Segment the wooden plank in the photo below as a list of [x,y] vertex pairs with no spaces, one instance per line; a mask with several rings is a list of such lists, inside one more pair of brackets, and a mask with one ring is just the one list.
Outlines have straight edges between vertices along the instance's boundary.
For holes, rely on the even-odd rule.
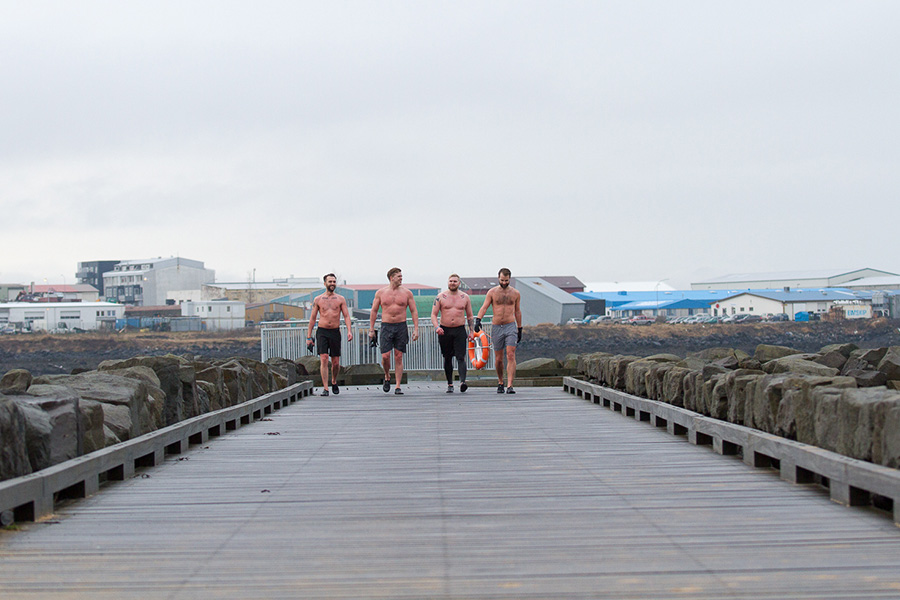
[[523,387],[515,397],[480,389],[449,395],[441,383],[412,384],[401,398],[375,387],[345,388],[339,396],[310,397],[230,434],[166,459],[164,464],[60,509],[51,520],[0,533],[0,598],[191,598],[202,596],[229,598],[694,598],[704,596],[743,598],[872,598],[900,596],[900,532],[889,517],[869,509],[849,510],[829,500],[827,492],[781,481],[777,471],[757,469],[634,419],[556,389]]

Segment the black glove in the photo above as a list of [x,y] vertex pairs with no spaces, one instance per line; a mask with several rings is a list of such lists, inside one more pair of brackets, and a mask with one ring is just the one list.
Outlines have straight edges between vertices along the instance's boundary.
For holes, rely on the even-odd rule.
[[477,333],[481,331],[481,318],[475,318],[474,332],[476,332]]
[[517,330],[517,343],[520,343],[522,339],[522,335],[523,329],[522,327],[518,327]]
[[370,337],[369,346],[373,348],[376,348],[378,344],[378,331],[376,330],[372,330],[374,334]]
[[312,338],[308,338],[307,341],[307,346],[308,352],[312,353],[314,350],[314,342]]

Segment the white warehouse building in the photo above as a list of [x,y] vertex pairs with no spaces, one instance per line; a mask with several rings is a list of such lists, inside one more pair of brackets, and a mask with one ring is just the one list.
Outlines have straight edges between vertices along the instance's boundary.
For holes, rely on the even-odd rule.
[[181,307],[183,317],[199,317],[204,324],[207,331],[214,331],[240,329],[245,327],[245,302],[220,300],[214,301],[184,302]]
[[114,328],[116,319],[124,318],[125,306],[117,303],[99,302],[15,302],[0,304],[0,328],[10,327],[21,330],[59,332],[76,330],[94,330],[102,328]]

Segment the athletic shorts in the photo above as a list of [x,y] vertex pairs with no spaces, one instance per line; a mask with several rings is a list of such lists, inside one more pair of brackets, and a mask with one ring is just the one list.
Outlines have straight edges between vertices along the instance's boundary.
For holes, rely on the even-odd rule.
[[319,355],[327,354],[332,357],[337,357],[341,356],[341,338],[340,329],[331,329],[318,327],[316,333],[316,346]]
[[380,349],[382,354],[390,352],[393,348],[400,351],[405,354],[409,338],[409,334],[406,322],[400,323],[382,323],[380,334]]
[[501,325],[493,324],[491,331],[491,342],[492,346],[495,351],[502,351],[506,346],[517,347],[518,328],[515,322],[511,322]]
[[444,335],[438,335],[438,341],[441,352],[444,357],[453,356],[460,360],[464,359],[466,351],[467,335],[465,326],[448,327],[441,325],[444,331]]

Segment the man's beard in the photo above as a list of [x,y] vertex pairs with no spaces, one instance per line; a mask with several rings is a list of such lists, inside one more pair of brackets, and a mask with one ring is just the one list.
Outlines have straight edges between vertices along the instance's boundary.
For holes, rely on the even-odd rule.
[[332,292],[335,290],[336,286],[336,284],[331,284],[327,286],[327,290],[331,292]]
[[502,289],[505,289],[509,287],[509,283],[508,282],[506,283],[501,283],[499,284]]

